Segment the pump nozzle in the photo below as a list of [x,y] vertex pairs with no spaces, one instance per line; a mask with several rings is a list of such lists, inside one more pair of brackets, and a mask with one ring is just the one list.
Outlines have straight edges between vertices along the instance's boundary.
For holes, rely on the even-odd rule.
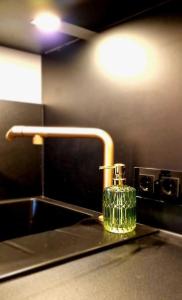
[[127,180],[125,179],[127,178],[123,178],[123,175],[125,171],[125,165],[121,163],[116,163],[116,164],[109,166],[100,166],[99,168],[100,170],[107,169],[114,169],[114,173],[115,177],[114,175],[113,180],[114,185],[118,185],[123,186],[123,181]]

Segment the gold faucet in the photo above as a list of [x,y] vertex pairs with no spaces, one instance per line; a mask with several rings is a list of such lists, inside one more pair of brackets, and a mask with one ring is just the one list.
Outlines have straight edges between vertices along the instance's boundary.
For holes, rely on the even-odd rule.
[[[78,137],[81,138],[96,138],[103,142],[103,165],[109,166],[113,165],[114,161],[114,144],[112,139],[110,135],[105,131],[101,129],[96,128],[74,127],[48,127],[26,126],[13,126],[6,134],[6,140],[11,141],[17,137],[33,137],[33,144],[43,144],[43,138],[57,137],[72,138]],[[103,176],[103,188],[107,187],[112,185],[112,169],[105,169]]]

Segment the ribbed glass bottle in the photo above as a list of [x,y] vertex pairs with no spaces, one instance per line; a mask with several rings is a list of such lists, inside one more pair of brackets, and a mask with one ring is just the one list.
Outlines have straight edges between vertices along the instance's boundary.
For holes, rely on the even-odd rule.
[[136,192],[135,188],[125,185],[122,186],[118,185],[112,185],[114,186],[108,187],[104,190],[103,197],[103,210],[104,224],[104,228],[108,231],[115,233],[126,233],[130,232],[134,230],[136,226]]

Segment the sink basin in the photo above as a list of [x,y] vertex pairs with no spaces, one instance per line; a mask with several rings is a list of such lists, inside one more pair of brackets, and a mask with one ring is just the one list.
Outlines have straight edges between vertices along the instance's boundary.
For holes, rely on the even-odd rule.
[[54,201],[50,201],[41,199],[33,198],[28,199],[0,201],[0,241],[2,241],[33,234],[55,229],[69,226],[73,225],[82,220],[91,216],[91,215],[81,212],[70,207],[65,207],[59,204]]
[[66,262],[90,254],[122,244],[129,240],[133,240],[141,237],[155,233],[156,229],[139,224],[138,223],[135,232],[128,235],[115,234],[105,231],[102,225],[98,220],[100,213],[84,208],[79,207],[74,205],[44,197],[38,197],[34,198],[18,199],[0,201],[0,282],[20,275],[27,274]]

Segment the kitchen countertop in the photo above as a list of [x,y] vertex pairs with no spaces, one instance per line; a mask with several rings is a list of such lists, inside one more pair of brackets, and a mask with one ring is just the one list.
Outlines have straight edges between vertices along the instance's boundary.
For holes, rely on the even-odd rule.
[[178,300],[182,300],[182,236],[167,232],[161,231],[150,236],[144,237],[121,246],[76,260],[45,270],[1,283],[0,288],[0,300],[16,300],[31,299],[38,300],[42,299],[46,300],[49,299],[54,300],[59,299],[63,300],[76,299],[83,300],[96,298],[100,300],[105,299],[158,300]]

